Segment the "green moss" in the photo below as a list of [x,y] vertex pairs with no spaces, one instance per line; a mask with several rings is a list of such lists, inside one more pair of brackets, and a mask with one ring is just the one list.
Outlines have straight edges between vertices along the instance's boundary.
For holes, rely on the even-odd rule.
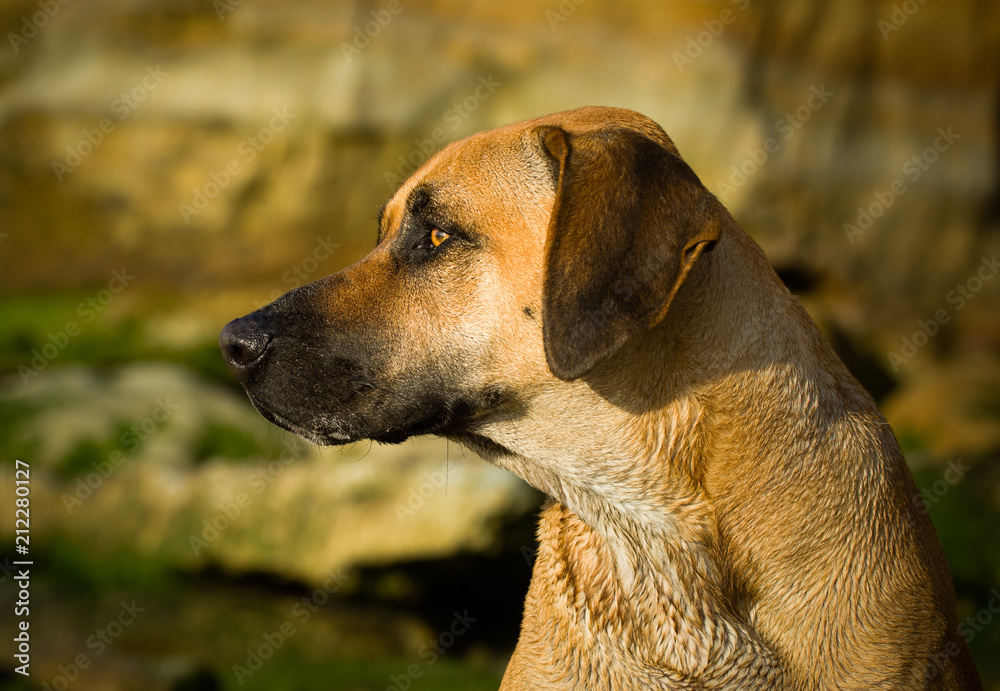
[[122,547],[116,547],[112,549],[100,548],[92,543],[82,545],[78,539],[56,534],[47,539],[39,563],[43,564],[43,571],[73,593],[88,592],[97,593],[138,588],[155,591],[167,587],[175,581],[175,570],[162,558]]
[[[1000,559],[1000,508],[990,495],[1000,482],[1000,470],[991,459],[984,459],[978,463],[970,463],[970,468],[959,481],[951,484],[942,481],[945,476],[941,468],[928,468],[915,473],[915,480],[927,502],[928,510],[947,556],[955,582],[960,622],[977,615],[988,605],[998,587],[996,575]],[[1000,618],[993,613],[991,623],[977,632],[973,626],[965,629],[971,634],[970,647],[984,680],[1000,678],[1000,660],[994,652],[1000,649]]]
[[70,476],[81,475],[94,470],[107,456],[110,452],[105,445],[92,439],[87,439],[79,442],[61,462],[59,469],[64,476]]
[[[220,353],[214,334],[203,342],[184,347],[172,347],[149,341],[144,323],[151,318],[148,313],[134,315],[118,320],[109,320],[103,313],[94,317],[84,308],[82,317],[77,311],[89,295],[77,292],[42,296],[4,296],[0,313],[0,374],[17,375],[32,381],[34,372],[71,364],[84,364],[95,368],[142,360],[159,360],[184,364],[199,373],[235,389],[239,385],[228,371]],[[66,327],[71,321],[78,329],[77,335],[68,337]],[[53,350],[54,345],[58,354],[53,358],[40,357],[44,349]]]
[[37,457],[41,445],[40,440],[25,434],[29,421],[39,413],[41,406],[20,402],[4,401],[0,408],[0,463],[14,464],[15,459],[31,460]]
[[900,447],[905,454],[909,454],[927,449],[928,445],[926,437],[910,427],[900,425],[896,427],[895,431]]
[[121,439],[129,430],[129,424],[119,423],[117,430],[109,439],[97,439],[93,438],[81,440],[73,448],[59,463],[57,467],[60,474],[67,478],[97,472],[101,466],[107,466],[110,457],[114,451],[125,455],[126,451],[122,446]]
[[201,431],[192,451],[192,457],[195,462],[201,462],[213,457],[220,457],[230,459],[242,459],[265,454],[275,450],[270,448],[265,449],[251,434],[247,433],[244,429],[218,422],[209,422]]

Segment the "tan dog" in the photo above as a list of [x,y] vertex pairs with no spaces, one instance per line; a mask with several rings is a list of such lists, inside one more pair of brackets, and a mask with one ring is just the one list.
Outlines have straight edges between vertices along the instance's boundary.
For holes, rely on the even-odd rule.
[[446,147],[414,174],[382,210],[378,245],[369,256],[344,271],[296,290],[226,327],[220,340],[230,366],[266,418],[322,444],[341,444],[363,439],[397,442],[415,434],[434,433],[459,441],[550,495],[539,526],[540,547],[517,648],[504,678],[503,689],[979,689],[979,678],[957,625],[951,575],[932,526],[913,499],[918,495],[894,436],[873,402],[821,337],[813,323],[768,265],[765,255],[703,186],[656,123],[632,111],[587,107],[478,134]]

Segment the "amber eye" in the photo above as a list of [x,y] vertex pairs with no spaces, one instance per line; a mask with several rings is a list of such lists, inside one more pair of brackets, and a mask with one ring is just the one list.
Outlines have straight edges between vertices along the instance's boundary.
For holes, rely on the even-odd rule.
[[437,228],[431,229],[430,238],[431,242],[434,247],[438,247],[451,236],[446,232]]

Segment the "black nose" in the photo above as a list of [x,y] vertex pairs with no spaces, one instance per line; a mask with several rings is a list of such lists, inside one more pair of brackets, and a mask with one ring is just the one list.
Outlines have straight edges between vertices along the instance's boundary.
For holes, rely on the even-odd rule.
[[263,356],[272,340],[272,336],[264,330],[258,320],[248,317],[244,317],[232,321],[225,326],[220,335],[220,348],[231,371],[239,377],[261,361]]

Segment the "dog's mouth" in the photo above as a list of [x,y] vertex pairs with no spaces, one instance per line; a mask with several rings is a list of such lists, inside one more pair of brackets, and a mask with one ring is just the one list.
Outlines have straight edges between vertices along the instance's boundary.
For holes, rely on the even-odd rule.
[[[388,425],[367,424],[360,417],[352,426],[346,421],[330,415],[325,415],[305,423],[294,420],[286,414],[280,413],[251,396],[251,401],[259,413],[270,422],[315,444],[323,446],[339,446],[367,440],[390,444],[398,444],[414,436],[425,435],[446,434],[458,423],[454,416],[446,414],[432,407],[411,415],[409,420]],[[351,418],[352,413],[348,411],[346,415]]]
[[305,421],[287,412],[281,412],[251,393],[250,400],[258,412],[270,422],[315,444],[325,446],[339,446],[367,440],[390,444],[398,444],[412,437],[422,435],[435,435],[460,438],[470,435],[477,421],[502,408],[507,397],[498,387],[488,387],[476,395],[458,397],[448,400],[437,398],[406,410],[386,411],[381,415],[363,414],[346,407],[337,414],[322,414]]
[[346,431],[339,429],[321,429],[300,424],[293,421],[284,415],[278,413],[263,404],[251,395],[250,399],[254,407],[266,420],[315,444],[323,446],[330,446],[343,445],[362,440],[364,437],[353,435]]

